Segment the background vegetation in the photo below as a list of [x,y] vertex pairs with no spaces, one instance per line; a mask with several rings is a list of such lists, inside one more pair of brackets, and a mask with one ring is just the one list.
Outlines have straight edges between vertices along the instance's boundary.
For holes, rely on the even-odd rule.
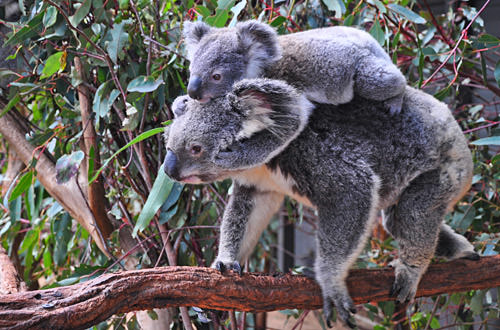
[[[331,25],[357,26],[370,32],[390,54],[406,76],[410,85],[421,88],[448,103],[470,142],[475,162],[474,186],[447,219],[451,226],[471,240],[482,255],[497,255],[500,226],[499,170],[500,120],[500,39],[486,32],[480,15],[488,10],[488,0],[475,9],[465,1],[453,1],[444,14],[432,14],[426,0],[293,0],[287,1],[245,0],[153,1],[109,0],[21,1],[20,14],[11,14],[5,5],[1,11],[2,68],[0,72],[2,109],[0,117],[13,116],[25,129],[23,133],[34,147],[56,164],[60,186],[75,181],[80,189],[87,190],[86,179],[96,177],[100,158],[104,166],[98,180],[105,189],[104,210],[115,230],[104,229],[94,218],[98,234],[92,234],[64,208],[39,181],[41,173],[34,169],[40,156],[36,152],[28,167],[15,157],[16,141],[9,143],[0,137],[0,168],[3,187],[3,198],[0,211],[0,243],[8,252],[30,289],[67,285],[125,267],[152,267],[170,264],[209,266],[215,256],[219,224],[231,184],[227,181],[203,186],[182,186],[166,179],[160,169],[165,153],[159,128],[172,118],[169,105],[175,97],[184,93],[188,72],[181,32],[183,20],[202,20],[216,27],[232,26],[238,21],[254,18],[269,23],[282,34]],[[499,318],[498,294],[491,290],[438,296],[432,299],[419,300],[407,308],[409,319],[395,312],[398,307],[392,302],[364,305],[365,314],[378,324],[377,329],[389,328],[398,323],[415,328],[425,328],[486,326],[489,321]],[[248,265],[250,271],[276,271],[277,221],[263,235]],[[396,254],[394,243],[384,234],[376,234],[358,262],[363,267],[385,266]],[[227,314],[205,313],[190,308],[191,319],[199,328],[231,325]],[[313,221],[314,214],[289,201],[282,212],[288,221]],[[91,116],[85,118],[77,89],[80,85],[90,92]],[[134,317],[117,316],[101,326],[138,327]],[[95,127],[97,143],[86,149],[82,130],[92,123]],[[253,328],[255,317],[237,312],[237,321]],[[135,233],[133,244],[125,244],[120,234],[128,229]],[[173,328],[181,328],[181,318],[175,313]],[[108,236],[105,249],[94,242]],[[290,315],[298,318],[302,311],[286,311]],[[132,266],[125,264],[130,256],[135,260]],[[75,65],[80,59],[82,71]]]

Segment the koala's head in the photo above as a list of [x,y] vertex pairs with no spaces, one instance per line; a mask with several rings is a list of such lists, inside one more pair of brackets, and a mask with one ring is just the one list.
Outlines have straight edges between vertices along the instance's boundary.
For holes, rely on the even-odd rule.
[[213,98],[221,96],[230,91],[234,83],[245,78],[254,78],[260,76],[263,69],[278,60],[281,56],[281,50],[278,43],[276,31],[266,24],[255,21],[250,21],[239,23],[233,28],[213,28],[202,22],[193,23],[185,21],[183,32],[188,58],[190,62],[190,77],[187,89],[190,97],[204,103]]
[[[174,104],[184,104],[175,110],[175,117],[165,134],[167,153],[164,164],[164,171],[175,180],[187,183],[202,183],[211,182],[227,178],[240,171],[265,163],[286,147],[302,130],[306,124],[312,105],[306,98],[292,87],[281,81],[262,79],[247,79],[236,83],[231,91],[222,97],[215,98],[204,104],[191,99],[186,100],[186,96],[179,97]],[[244,146],[248,143],[257,138],[261,134],[269,134],[270,138],[264,138],[255,151],[259,154],[259,159],[255,159]],[[240,165],[236,160],[243,160],[244,166]]]

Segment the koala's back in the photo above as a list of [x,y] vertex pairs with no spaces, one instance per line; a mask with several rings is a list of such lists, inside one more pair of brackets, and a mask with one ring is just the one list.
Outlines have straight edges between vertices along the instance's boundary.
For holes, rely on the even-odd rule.
[[[450,112],[445,105],[426,94],[408,87],[406,91],[402,112],[396,116],[391,116],[380,103],[358,98],[353,103],[337,106],[334,112],[331,105],[318,105],[312,113],[307,126],[298,138],[291,143],[287,148],[267,165],[273,169],[279,168],[281,172],[292,177],[297,191],[311,200],[313,204],[327,203],[329,195],[335,193],[337,180],[345,182],[345,176],[352,177],[352,185],[362,184],[361,177],[374,174],[380,178],[381,184],[379,194],[381,202],[380,208],[384,208],[396,202],[399,195],[410,182],[420,174],[433,170],[451,171],[449,175],[455,190],[464,190],[468,188],[472,171],[472,162],[465,138]],[[365,111],[371,107],[375,111]]]
[[[266,69],[265,76],[286,81],[305,92],[309,99],[322,103],[341,104],[348,102],[352,99],[354,90],[368,98],[383,100],[401,93],[404,89],[405,79],[392,62],[388,55],[373,37],[366,32],[355,28],[347,27],[329,27],[279,36],[278,38],[282,51],[281,59]],[[373,76],[367,72],[371,70],[375,70],[379,76],[373,84],[380,85],[378,89],[373,86],[374,91],[363,93],[364,89],[373,89],[364,86],[365,82],[364,75]]]

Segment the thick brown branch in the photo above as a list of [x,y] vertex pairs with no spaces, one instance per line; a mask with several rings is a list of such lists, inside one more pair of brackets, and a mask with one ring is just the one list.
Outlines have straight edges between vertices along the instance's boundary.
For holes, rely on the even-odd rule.
[[10,294],[20,292],[26,290],[26,285],[19,276],[15,267],[4,248],[0,245],[0,295]]
[[[302,276],[283,274],[271,276],[255,273],[247,273],[240,277],[232,272],[222,275],[214,269],[194,267],[167,267],[107,274],[86,282],[67,287],[0,296],[0,326],[8,326],[14,329],[43,328],[57,329],[66,328],[77,329],[86,328],[106,319],[114,314],[159,307],[180,306],[195,306],[208,309],[237,310],[258,312],[293,308],[308,309],[316,309],[321,307],[321,298],[320,289],[314,281]],[[500,256],[483,258],[479,261],[459,260],[447,263],[431,265],[421,282],[416,296],[429,296],[439,294],[500,286]],[[357,304],[373,301],[390,300],[389,291],[394,278],[392,268],[372,270],[352,270],[347,280],[350,293]]]

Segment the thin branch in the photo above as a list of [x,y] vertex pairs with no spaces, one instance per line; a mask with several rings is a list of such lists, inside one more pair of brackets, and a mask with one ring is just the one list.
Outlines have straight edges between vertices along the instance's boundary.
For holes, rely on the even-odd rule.
[[447,63],[451,56],[454,56],[460,44],[460,43],[467,35],[468,30],[472,24],[482,12],[488,4],[489,4],[490,0],[487,0],[481,8],[471,20],[464,30],[462,32],[453,49],[452,49],[447,57],[441,64],[433,73],[429,78],[424,81],[421,87],[421,88],[425,87],[427,83],[429,83],[432,79]]

